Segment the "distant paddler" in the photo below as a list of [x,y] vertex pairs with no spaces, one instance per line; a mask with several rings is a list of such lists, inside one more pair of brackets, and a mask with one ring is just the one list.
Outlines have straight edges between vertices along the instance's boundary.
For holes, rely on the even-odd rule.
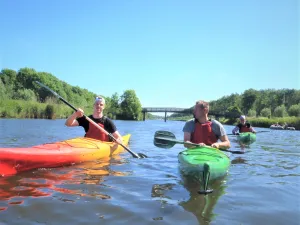
[[256,133],[256,132],[249,122],[246,121],[246,117],[245,115],[241,115],[239,119],[240,119],[240,120],[239,124],[236,125],[232,131],[232,134],[237,135],[238,135],[238,133],[250,132],[255,133]]

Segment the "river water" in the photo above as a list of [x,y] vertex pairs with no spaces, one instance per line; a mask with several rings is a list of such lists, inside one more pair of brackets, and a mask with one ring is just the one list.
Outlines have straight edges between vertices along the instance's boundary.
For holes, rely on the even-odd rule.
[[[232,163],[227,176],[214,182],[210,187],[214,189],[214,193],[204,196],[197,193],[200,188],[198,183],[186,179],[181,174],[178,168],[177,154],[184,149],[180,143],[169,149],[162,149],[154,146],[153,139],[156,130],[166,130],[174,133],[179,140],[183,139],[182,128],[185,122],[177,121],[169,121],[150,120],[137,122],[129,121],[115,121],[121,134],[132,134],[129,147],[132,151],[146,154],[150,158],[142,159],[135,159],[126,151],[108,161],[99,160],[61,168],[41,169],[25,172],[9,177],[0,177],[0,224],[182,224],[273,224],[300,224],[300,196],[299,192],[300,180],[299,160],[300,152],[300,131],[272,130],[257,127],[256,131],[270,131],[257,134],[257,140],[249,147],[244,148],[238,145],[233,136],[229,136],[232,145],[231,150],[242,150],[246,154],[237,154],[227,153],[230,157]],[[40,144],[58,141],[83,135],[83,129],[79,127],[68,128],[64,126],[64,120],[56,120],[0,119],[0,147],[27,147]],[[226,130],[229,134],[233,126],[225,126]]]

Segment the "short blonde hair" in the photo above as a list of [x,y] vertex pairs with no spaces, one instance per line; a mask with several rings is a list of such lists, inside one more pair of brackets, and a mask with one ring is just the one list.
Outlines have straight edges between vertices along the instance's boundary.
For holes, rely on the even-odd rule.
[[93,103],[96,103],[98,101],[103,102],[104,105],[105,103],[105,98],[102,96],[96,96],[95,98],[95,102]]

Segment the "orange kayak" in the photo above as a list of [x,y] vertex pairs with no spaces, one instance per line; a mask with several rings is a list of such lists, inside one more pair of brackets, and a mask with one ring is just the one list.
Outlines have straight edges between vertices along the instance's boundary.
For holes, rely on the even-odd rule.
[[[105,142],[83,137],[76,138],[53,143],[48,143],[36,146],[24,148],[0,148],[0,175],[4,176],[11,175],[24,171],[40,168],[51,168],[69,165],[86,161],[90,161],[98,159],[108,159],[112,153],[112,155],[117,154],[124,151],[123,147],[113,142]],[[129,134],[123,136],[123,144],[127,147],[131,135]]]

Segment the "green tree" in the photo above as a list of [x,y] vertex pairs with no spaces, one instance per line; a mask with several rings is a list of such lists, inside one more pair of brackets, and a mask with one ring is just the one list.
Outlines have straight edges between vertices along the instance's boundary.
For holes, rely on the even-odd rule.
[[256,111],[253,109],[251,109],[249,110],[247,115],[250,117],[256,117]]
[[33,90],[29,89],[20,89],[16,91],[13,96],[13,99],[18,99],[28,101],[36,101],[37,99],[35,94]]
[[239,107],[237,106],[230,106],[227,110],[225,115],[229,117],[235,118],[239,117],[242,113]]
[[55,119],[56,115],[55,114],[54,106],[49,104],[48,103],[45,109],[45,114],[47,119]]
[[133,90],[126,90],[121,97],[121,102],[120,107],[122,112],[121,116],[120,114],[121,119],[130,120],[138,120],[142,117],[141,116],[142,107],[140,102],[136,95],[135,91]]
[[300,117],[300,103],[296,105],[292,105],[288,110],[289,116],[293,116]]
[[2,80],[0,78],[0,99],[4,100],[5,99],[7,98],[6,89],[5,85],[4,85]]
[[265,108],[261,110],[260,115],[263,117],[270,117],[271,115],[271,109],[269,108]]
[[0,73],[0,78],[5,85],[13,84],[15,83],[17,74],[16,71],[9,69],[2,69]]
[[258,92],[256,90],[252,89],[249,89],[245,91],[242,96],[242,110],[246,115],[250,109],[253,108],[254,108],[254,103],[258,96]]
[[261,90],[260,93],[256,99],[254,104],[255,106],[257,116],[258,115],[260,115],[262,110],[265,108],[268,108],[270,106],[269,99],[269,95],[268,97],[270,90]]
[[112,118],[116,118],[117,116],[121,114],[120,104],[119,103],[120,99],[118,94],[116,93],[115,93],[110,97],[112,98],[108,98],[109,100],[109,109],[107,109],[107,111],[111,116]]
[[283,117],[287,116],[287,112],[285,106],[283,105],[279,106],[277,106],[274,111],[274,114],[272,114],[276,117]]

